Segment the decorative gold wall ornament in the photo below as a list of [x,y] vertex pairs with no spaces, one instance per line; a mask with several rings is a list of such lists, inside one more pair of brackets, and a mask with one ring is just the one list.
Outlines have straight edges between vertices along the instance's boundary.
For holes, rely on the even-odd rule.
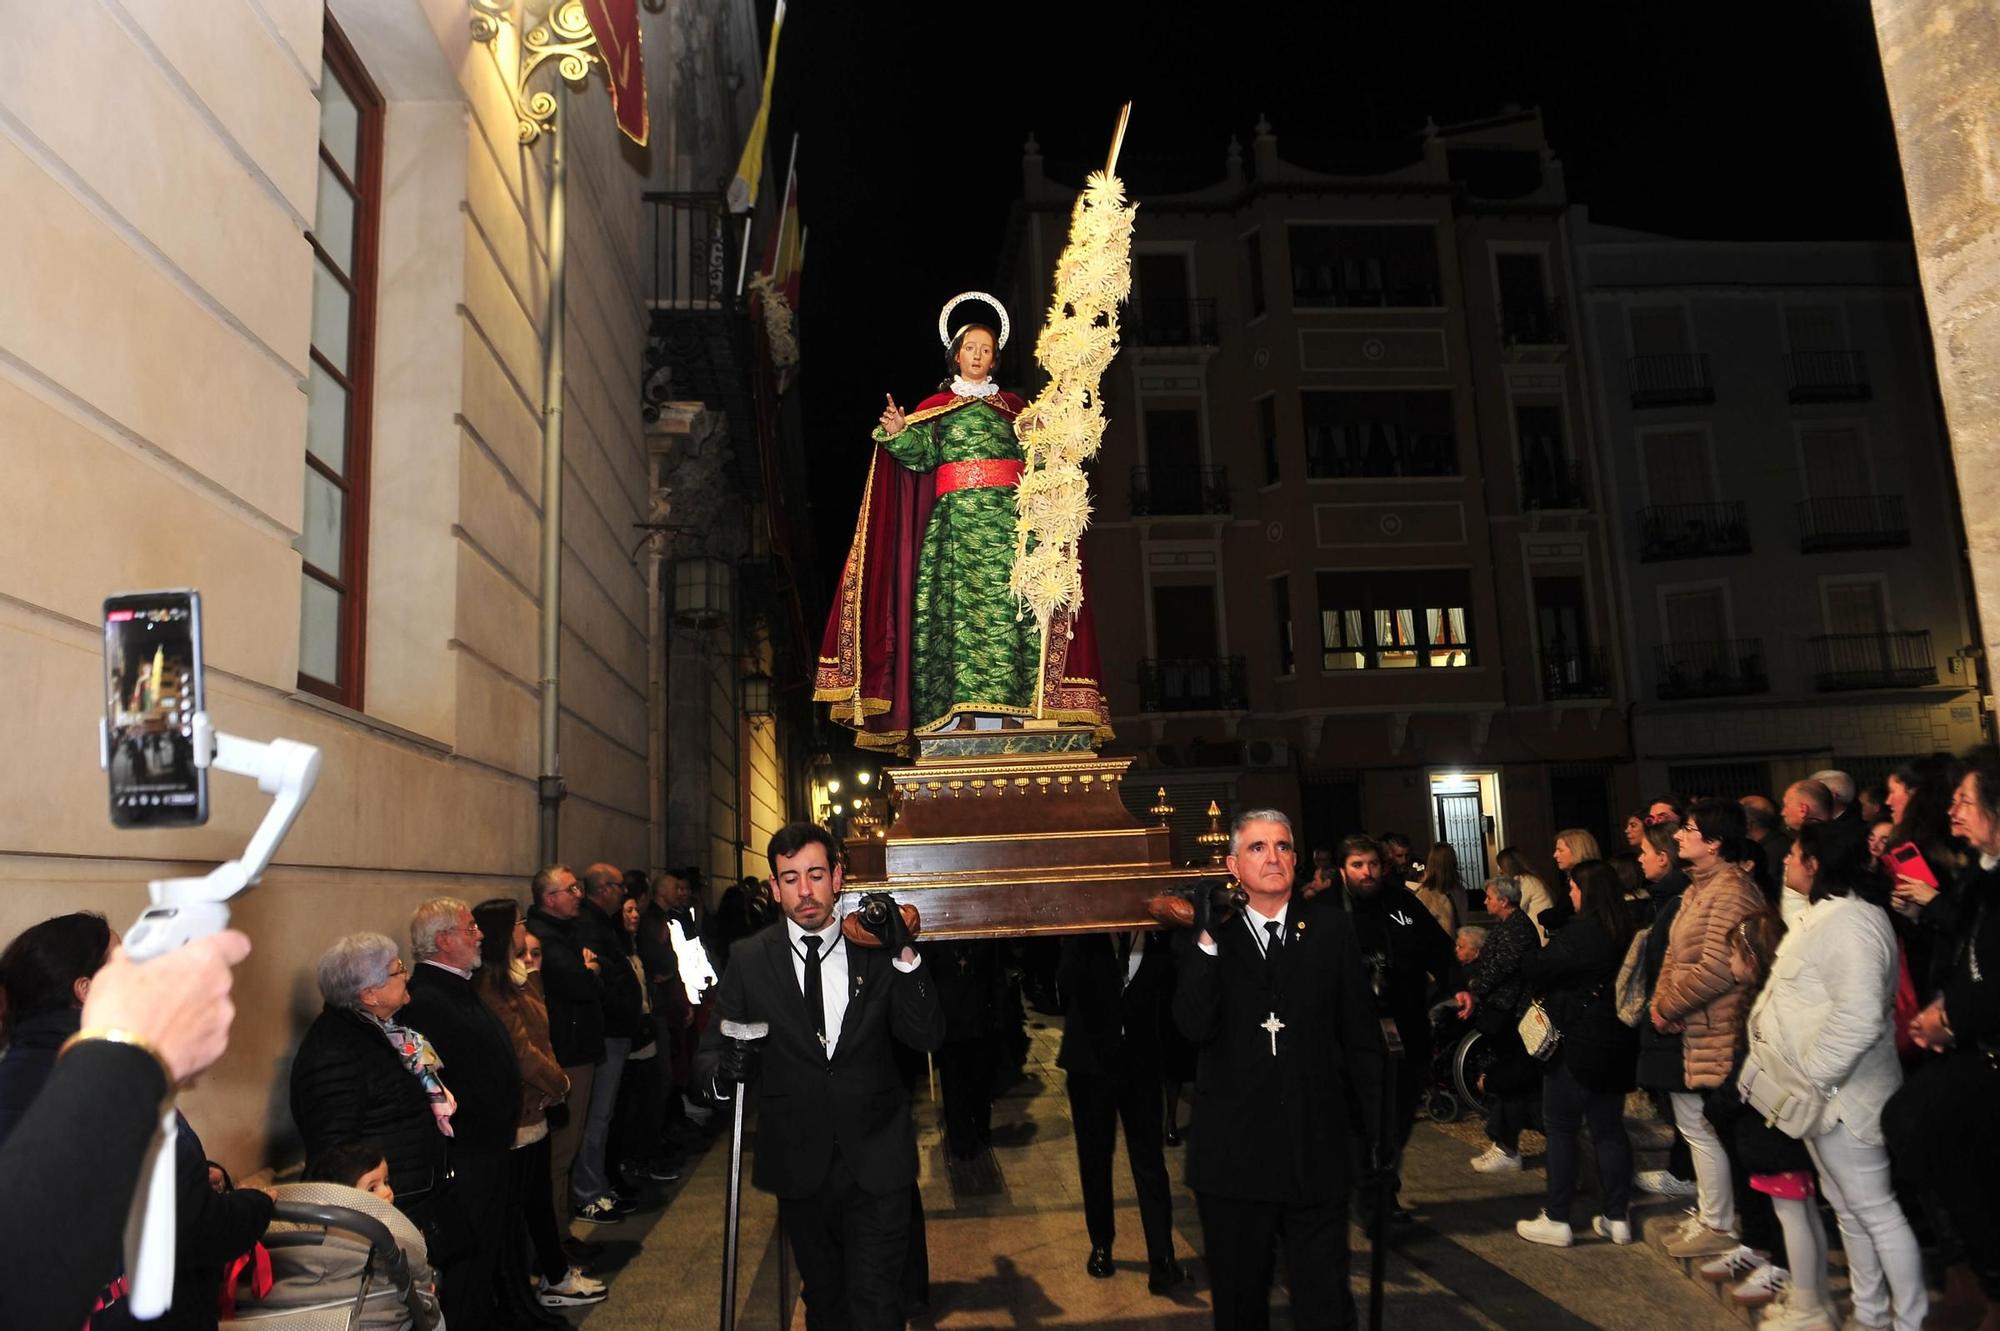
[[468,0],[473,13],[470,20],[473,39],[486,47],[516,110],[519,141],[526,146],[554,129],[558,101],[552,93],[528,88],[541,65],[553,60],[560,77],[574,86],[587,80],[592,65],[602,63],[597,44],[580,0],[560,0],[550,5],[547,17],[531,26],[521,39],[518,68],[511,78],[503,65],[499,51],[501,28],[512,25],[513,0]]

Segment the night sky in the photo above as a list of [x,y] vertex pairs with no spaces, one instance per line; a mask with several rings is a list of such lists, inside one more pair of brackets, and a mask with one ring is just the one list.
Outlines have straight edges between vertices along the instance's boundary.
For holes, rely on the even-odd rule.
[[[1021,144],[1034,132],[1053,177],[1102,159],[1120,102],[1136,103],[1120,171],[1137,200],[1217,179],[1231,135],[1248,143],[1260,112],[1286,143],[1409,138],[1431,117],[1442,125],[1492,114],[1511,104],[1540,107],[1571,192],[1596,221],[1690,237],[1752,239],[1907,239],[1909,223],[1866,0],[1731,5],[1640,0],[1608,5],[1359,3],[1055,4],[965,7],[883,1],[790,0],[775,87],[773,142],[799,131],[801,211],[810,232],[801,304],[802,392],[815,505],[801,542],[819,550],[801,589],[814,635],[854,524],[871,428],[886,390],[907,407],[931,391],[943,371],[934,327],[940,303],[961,290],[991,287],[1008,209],[1019,193]],[[1043,311],[1013,310],[1017,337],[1033,338]]]

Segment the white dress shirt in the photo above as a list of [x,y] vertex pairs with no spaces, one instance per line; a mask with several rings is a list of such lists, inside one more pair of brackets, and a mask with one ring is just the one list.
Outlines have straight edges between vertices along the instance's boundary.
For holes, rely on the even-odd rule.
[[[813,935],[820,938],[822,1000],[826,1031],[825,1052],[829,1059],[833,1056],[850,996],[850,970],[847,944],[841,933],[841,920],[838,916]],[[808,933],[788,917],[785,926],[795,980],[803,997],[807,949],[802,942]],[[917,969],[922,959],[919,954],[914,961],[906,965],[898,955],[891,962],[899,972],[908,973]]]
[[[840,921],[836,918],[814,934],[820,941],[822,1002],[825,1025],[825,1053],[830,1060],[837,1045],[849,997],[849,968],[846,942],[841,933]],[[785,924],[795,980],[802,996],[804,992],[807,949],[803,943],[808,933],[788,917]]]
[[[1266,916],[1246,903],[1242,919],[1260,953],[1265,953],[1270,940],[1265,928],[1266,923],[1276,922],[1282,937],[1288,914],[1289,902],[1288,898],[1275,915]],[[1205,944],[1197,943],[1207,955],[1218,955],[1218,949],[1214,942]]]

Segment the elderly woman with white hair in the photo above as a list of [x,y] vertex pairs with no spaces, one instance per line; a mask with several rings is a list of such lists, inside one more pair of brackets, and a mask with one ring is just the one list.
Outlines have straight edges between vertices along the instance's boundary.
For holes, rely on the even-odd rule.
[[1523,883],[1510,873],[1489,878],[1484,889],[1484,907],[1494,920],[1478,959],[1467,967],[1467,986],[1478,1001],[1474,1023],[1490,1043],[1481,1061],[1485,1090],[1491,1097],[1485,1125],[1490,1144],[1486,1151],[1469,1162],[1481,1173],[1518,1172],[1522,1167],[1518,1140],[1523,1129],[1537,1127],[1541,1066],[1525,1053],[1516,1025],[1528,999],[1522,967],[1542,946],[1541,937],[1522,905]]
[[365,1140],[381,1147],[398,1207],[425,1225],[434,1191],[444,1172],[443,1144],[449,1121],[434,1111],[433,1098],[442,1088],[423,1066],[428,1046],[421,1036],[391,1020],[408,1001],[407,970],[392,939],[377,933],[357,933],[337,939],[320,958],[316,975],[325,1006],[308,1029],[294,1057],[290,1079],[290,1109],[305,1144],[308,1171],[325,1152],[344,1143]]

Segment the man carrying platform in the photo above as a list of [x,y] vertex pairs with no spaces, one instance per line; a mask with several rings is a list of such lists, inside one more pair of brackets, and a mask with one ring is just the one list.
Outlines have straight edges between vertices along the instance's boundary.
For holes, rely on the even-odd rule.
[[[735,944],[716,999],[717,1021],[703,1034],[697,1082],[725,1101],[741,1091],[737,1083],[759,1080],[758,1140],[752,1183],[779,1197],[779,1221],[798,1264],[809,1331],[902,1331],[902,1287],[917,1155],[908,1095],[892,1054],[891,1037],[925,1053],[938,1049],[946,1030],[936,991],[900,912],[891,907],[876,930],[881,947],[857,947],[846,939],[834,908],[843,880],[831,834],[815,824],[795,821],[775,833],[768,846],[772,891],[786,921]],[[723,1039],[722,1022],[769,1024],[769,1035],[756,1042]]]
[[1310,901],[1293,895],[1297,859],[1290,820],[1278,810],[1249,810],[1234,821],[1227,869],[1248,894],[1247,910],[1226,920],[1217,918],[1209,893],[1196,894],[1194,927],[1182,953],[1174,1007],[1175,1022],[1200,1051],[1187,1168],[1200,1213],[1217,1331],[1260,1331],[1267,1326],[1276,1244],[1284,1244],[1293,1325],[1301,1330],[1354,1325],[1347,1244],[1351,1133],[1376,1142],[1386,1050],[1352,924],[1331,893]]

